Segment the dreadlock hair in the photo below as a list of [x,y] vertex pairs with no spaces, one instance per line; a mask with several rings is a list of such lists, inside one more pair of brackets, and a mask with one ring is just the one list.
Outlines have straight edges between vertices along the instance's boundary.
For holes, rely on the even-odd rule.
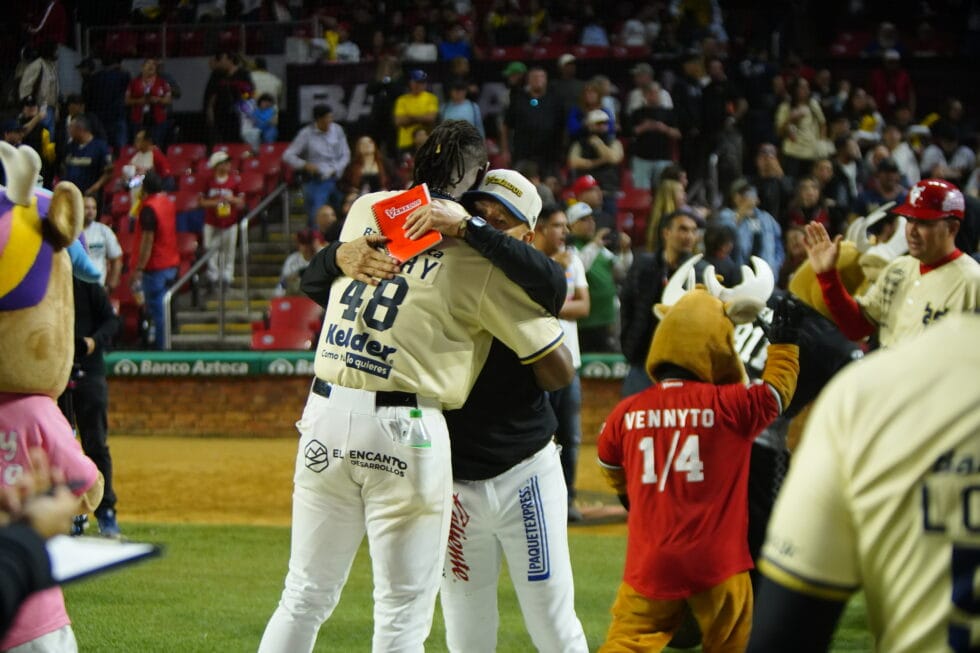
[[484,139],[473,125],[464,120],[449,120],[438,125],[419,149],[415,160],[413,178],[414,184],[428,183],[430,189],[447,193],[460,183],[471,168],[483,165],[488,158]]

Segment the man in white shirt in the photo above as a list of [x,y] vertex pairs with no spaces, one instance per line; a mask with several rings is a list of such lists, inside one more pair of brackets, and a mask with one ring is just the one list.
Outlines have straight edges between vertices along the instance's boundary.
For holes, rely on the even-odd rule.
[[90,259],[100,271],[100,283],[106,287],[107,291],[110,295],[118,285],[122,268],[123,258],[123,252],[115,234],[109,226],[97,221],[98,209],[95,197],[84,197],[84,228],[83,235]]

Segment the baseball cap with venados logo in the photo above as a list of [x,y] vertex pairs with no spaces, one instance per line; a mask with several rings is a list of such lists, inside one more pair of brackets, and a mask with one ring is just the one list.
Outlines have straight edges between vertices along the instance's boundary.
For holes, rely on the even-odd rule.
[[527,223],[531,229],[534,229],[542,207],[542,201],[534,184],[516,171],[507,169],[496,169],[488,172],[477,189],[465,193],[462,197],[464,205],[470,205],[474,200],[485,198],[496,200],[503,204],[513,216]]
[[965,207],[965,201],[962,192],[955,186],[947,181],[939,179],[924,179],[915,184],[909,192],[906,201],[900,206],[892,210],[893,213],[917,220],[938,220],[948,218],[964,219]]

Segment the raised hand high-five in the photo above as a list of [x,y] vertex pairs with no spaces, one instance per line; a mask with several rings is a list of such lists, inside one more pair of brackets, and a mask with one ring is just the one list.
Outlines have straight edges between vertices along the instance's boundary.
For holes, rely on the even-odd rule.
[[838,235],[832,241],[823,224],[812,222],[804,226],[805,235],[804,244],[810,264],[817,275],[834,269],[838,260],[842,236]]

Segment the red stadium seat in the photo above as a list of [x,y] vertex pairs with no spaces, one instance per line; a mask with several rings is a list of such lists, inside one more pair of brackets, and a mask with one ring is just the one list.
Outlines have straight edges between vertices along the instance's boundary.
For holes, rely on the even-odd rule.
[[137,246],[135,232],[129,230],[127,221],[123,221],[122,226],[116,233],[120,246],[124,253],[124,262],[129,262],[129,258]]
[[134,32],[123,29],[110,31],[106,34],[106,38],[104,46],[104,54],[113,56],[126,57],[133,57],[137,55],[138,46],[137,41],[137,36]]
[[174,143],[169,146],[166,153],[168,158],[175,156],[182,157],[187,156],[193,163],[205,158],[207,155],[206,145],[198,143]]
[[228,153],[230,157],[237,166],[237,161],[247,155],[251,157],[252,151],[250,145],[243,143],[221,143],[215,145],[212,152],[224,151]]
[[163,57],[163,50],[162,46],[163,42],[160,32],[152,29],[140,32],[139,45],[141,55],[145,57]]
[[265,155],[274,154],[280,158],[285,150],[289,148],[290,142],[274,142],[272,143],[264,143],[259,146],[258,153],[260,157]]
[[631,211],[635,213],[642,213],[649,212],[652,204],[652,193],[647,190],[632,188],[625,191],[624,195],[617,200],[617,207],[619,211]]
[[218,42],[219,50],[224,51],[238,51],[240,46],[241,36],[239,29],[225,29],[218,32]]
[[239,169],[240,173],[244,174],[250,172],[263,172],[262,161],[259,157],[252,157],[247,157],[241,160]]
[[246,210],[249,210],[259,203],[265,190],[265,175],[260,171],[250,171],[244,173],[241,177],[239,185],[239,191],[245,194],[246,204]]
[[110,212],[113,217],[118,220],[127,216],[131,208],[131,195],[127,192],[120,192],[113,195],[113,196],[110,208]]
[[118,159],[123,162],[124,165],[128,164],[137,151],[135,145],[125,145],[119,150],[118,155]]
[[281,156],[274,153],[270,153],[260,152],[259,156],[252,160],[257,160],[261,170],[264,172],[266,179],[266,189],[269,193],[279,184],[283,177],[283,165],[281,161]]
[[279,329],[271,328],[267,330],[259,330],[252,333],[251,350],[311,350],[313,345],[313,334],[307,329]]
[[186,174],[178,177],[178,190],[185,191],[202,192],[205,184],[205,180],[203,176]]
[[270,329],[292,329],[309,331],[308,326],[311,322],[322,320],[323,310],[316,302],[306,297],[298,296],[272,298],[270,302],[268,322]]
[[195,163],[191,158],[186,156],[168,155],[167,160],[173,174],[178,177],[186,174],[190,174],[194,172]]
[[205,40],[203,30],[184,29],[179,31],[178,36],[178,47],[180,56],[199,56],[205,54]]

